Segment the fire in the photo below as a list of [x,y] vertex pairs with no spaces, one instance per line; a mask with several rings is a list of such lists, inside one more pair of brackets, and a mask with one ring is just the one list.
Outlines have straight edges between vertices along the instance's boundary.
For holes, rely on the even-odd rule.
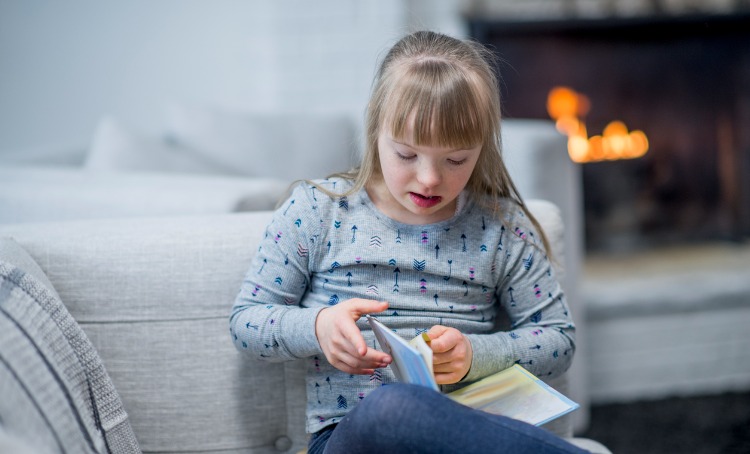
[[547,109],[551,118],[555,120],[557,129],[568,137],[568,154],[573,161],[581,163],[607,160],[630,159],[641,157],[648,151],[649,144],[646,135],[640,130],[629,131],[626,125],[620,121],[612,121],[604,129],[601,135],[588,136],[587,128],[583,119],[590,109],[590,100],[585,96],[568,87],[555,87],[549,93],[547,103]]

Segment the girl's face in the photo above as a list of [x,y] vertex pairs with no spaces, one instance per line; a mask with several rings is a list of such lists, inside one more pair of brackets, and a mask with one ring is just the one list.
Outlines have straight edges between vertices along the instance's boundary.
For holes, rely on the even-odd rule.
[[457,197],[466,186],[477,162],[482,148],[481,144],[469,149],[417,146],[404,139],[395,139],[385,132],[381,132],[378,141],[378,151],[383,180],[368,188],[372,199],[378,209],[394,220],[408,224],[429,224],[449,219],[455,214]]

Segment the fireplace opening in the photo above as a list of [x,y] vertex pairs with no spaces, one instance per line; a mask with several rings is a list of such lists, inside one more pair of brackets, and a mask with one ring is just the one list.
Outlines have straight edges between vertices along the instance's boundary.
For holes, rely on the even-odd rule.
[[549,119],[547,96],[554,87],[568,87],[585,95],[590,103],[584,118],[589,135],[601,134],[614,119],[648,136],[648,153],[636,159],[582,163],[586,246],[589,251],[617,251],[716,240],[740,240],[750,234],[750,14],[726,15],[514,22],[470,20],[471,36],[495,49],[500,58],[501,89],[505,118]]

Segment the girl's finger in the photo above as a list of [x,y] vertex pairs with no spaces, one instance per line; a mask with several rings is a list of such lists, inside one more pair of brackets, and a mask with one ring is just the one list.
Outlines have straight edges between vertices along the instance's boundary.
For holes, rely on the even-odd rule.
[[428,330],[427,334],[431,341],[433,341],[439,339],[449,328],[445,326],[439,325],[434,325]]
[[338,357],[339,364],[345,366],[348,370],[360,371],[356,373],[366,373],[362,371],[371,371],[374,369],[382,366],[382,363],[378,361],[366,360],[360,357],[351,355],[346,353],[341,353]]
[[370,375],[374,373],[374,369],[369,369],[355,368],[348,365],[344,363],[339,363],[335,364],[331,364],[338,369],[348,374],[363,375]]
[[384,367],[392,362],[392,358],[387,354],[381,351],[368,347],[367,352],[363,359],[371,364],[376,365],[373,367]]
[[388,303],[384,301],[379,301],[356,298],[345,301],[347,309],[355,321],[359,319],[362,315],[382,312],[388,308]]
[[448,352],[463,340],[463,336],[457,329],[437,325],[431,328],[427,335],[431,338],[430,347],[434,353],[443,353]]
[[453,350],[449,350],[448,352],[440,353],[433,353],[433,364],[435,365],[451,363],[455,360],[455,355],[453,355]]
[[353,321],[347,321],[340,324],[339,328],[344,340],[349,344],[349,348],[345,348],[353,354],[357,353],[360,357],[364,357],[367,352],[367,345],[359,329]]

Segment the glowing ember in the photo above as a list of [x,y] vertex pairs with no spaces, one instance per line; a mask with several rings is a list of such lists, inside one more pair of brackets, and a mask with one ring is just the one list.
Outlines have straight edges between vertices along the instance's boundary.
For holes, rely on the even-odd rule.
[[547,103],[547,109],[551,118],[555,120],[557,129],[568,137],[568,151],[571,159],[579,163],[609,160],[638,158],[644,155],[648,150],[648,139],[641,130],[629,131],[626,125],[620,121],[613,121],[606,126],[602,134],[589,137],[585,123],[582,119],[588,112],[590,108],[590,100],[585,96],[568,87],[555,87],[549,93]]

